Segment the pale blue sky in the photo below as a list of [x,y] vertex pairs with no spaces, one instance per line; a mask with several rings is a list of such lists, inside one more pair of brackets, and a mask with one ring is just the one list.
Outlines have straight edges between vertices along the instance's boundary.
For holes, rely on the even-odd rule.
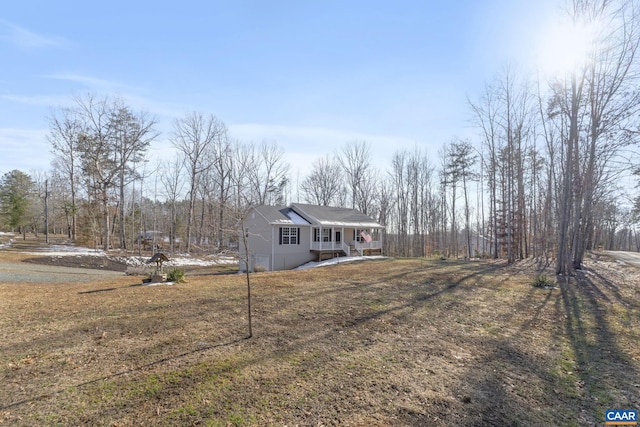
[[156,116],[163,132],[155,146],[154,155],[167,150],[172,120],[192,110],[215,114],[229,126],[232,136],[244,141],[275,140],[285,148],[289,160],[304,173],[313,159],[336,151],[345,143],[356,139],[369,141],[379,164],[387,163],[394,149],[420,146],[430,151],[435,159],[439,146],[457,136],[474,138],[466,98],[477,99],[488,82],[509,62],[529,69],[532,55],[553,14],[559,13],[558,1],[491,0],[351,1],[190,1],[172,2],[124,1],[94,2],[22,0],[3,4],[0,21],[0,174],[13,169],[48,171],[51,157],[45,138],[52,109],[68,103],[75,94],[119,95],[135,110],[144,110]]

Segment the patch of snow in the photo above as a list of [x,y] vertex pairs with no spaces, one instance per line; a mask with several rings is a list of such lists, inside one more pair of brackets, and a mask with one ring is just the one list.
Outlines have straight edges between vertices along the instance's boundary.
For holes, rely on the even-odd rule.
[[77,256],[81,255],[102,256],[107,256],[107,254],[102,250],[93,249],[84,247],[80,247],[65,245],[50,245],[47,249],[42,251],[24,252],[25,254],[32,255],[57,256]]
[[[222,257],[206,257],[209,259],[203,259],[193,258],[189,256],[181,255],[176,257],[169,257],[169,261],[163,263],[163,266],[168,267],[195,266],[200,266],[204,267],[220,265],[230,265],[237,264],[237,260],[235,258],[226,256]],[[111,258],[115,261],[130,266],[143,266],[148,264],[149,257],[131,256],[118,256]]]
[[205,259],[198,259],[185,256],[177,256],[179,257],[170,258],[168,262],[165,263],[165,265],[170,266],[207,266],[224,265],[237,264],[237,260],[231,257],[226,256],[224,257]]
[[153,286],[166,285],[170,286],[175,284],[175,282],[154,282],[150,283],[145,283],[141,286]]
[[294,270],[304,270],[312,268],[334,265],[347,262],[361,261],[366,260],[372,260],[389,259],[389,257],[383,256],[355,256],[351,257],[340,257],[318,262],[311,262],[301,265]]
[[15,234],[13,233],[0,232],[0,236],[12,236],[6,243],[2,243],[0,244],[0,248],[8,248],[12,246],[13,242],[15,242]]
[[[140,266],[147,265],[150,256],[130,256],[124,255],[112,256],[102,250],[68,245],[51,245],[40,251],[23,252],[28,255],[49,256],[55,257],[78,256],[90,256],[105,257],[109,256],[114,261],[130,266]],[[201,266],[206,267],[220,265],[233,265],[238,263],[237,259],[227,253],[210,255],[203,258],[195,258],[188,254],[177,254],[172,256],[168,255],[169,259],[164,265],[169,267],[192,266]],[[0,245],[0,248],[6,246],[10,246],[10,244],[5,245]]]
[[144,257],[134,256],[117,256],[110,258],[114,261],[124,264],[128,266],[141,266],[145,265],[148,258]]

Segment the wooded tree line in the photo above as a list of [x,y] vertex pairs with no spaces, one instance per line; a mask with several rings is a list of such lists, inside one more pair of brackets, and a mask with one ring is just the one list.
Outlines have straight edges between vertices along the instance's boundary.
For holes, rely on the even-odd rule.
[[55,158],[51,175],[52,201],[57,208],[52,225],[67,234],[70,239],[101,248],[140,249],[143,243],[189,252],[198,248],[225,248],[233,245],[238,215],[247,205],[282,202],[289,171],[283,157],[285,152],[274,143],[243,144],[230,138],[225,123],[215,116],[192,112],[174,121],[170,139],[176,154],[172,160],[153,165],[148,162],[148,149],[158,137],[156,120],[143,113],[134,111],[118,99],[89,96],[75,99],[74,107],[59,109],[53,118],[49,138]]
[[640,37],[636,12],[628,1],[574,0],[568,10],[573,23],[592,26],[598,30],[588,57],[565,75],[542,81],[506,66],[478,99],[469,100],[469,113],[479,132],[476,140],[453,138],[436,154],[419,148],[395,151],[386,170],[377,170],[370,144],[365,141],[348,141],[341,149],[316,160],[302,181],[294,183],[282,148],[275,142],[247,143],[233,139],[221,118],[193,111],[174,121],[169,138],[177,154],[173,160],[156,165],[149,162],[149,149],[158,140],[157,121],[143,112],[135,112],[120,99],[92,95],[76,98],[72,107],[58,109],[51,119],[49,139],[55,158],[49,174],[31,177],[17,170],[5,174],[0,185],[0,202],[3,226],[10,229],[42,231],[45,199],[49,208],[49,231],[66,233],[71,240],[106,249],[142,250],[142,243],[161,246],[170,251],[218,250],[235,247],[239,219],[249,204],[286,204],[292,201],[356,208],[386,225],[385,253],[398,256],[423,256],[428,255],[505,258],[511,262],[532,256],[556,260],[557,273],[568,274],[580,268],[586,251],[595,248],[640,250],[638,219],[640,196],[632,203],[622,203],[621,177],[640,167],[631,160],[638,141],[640,97],[636,54]]

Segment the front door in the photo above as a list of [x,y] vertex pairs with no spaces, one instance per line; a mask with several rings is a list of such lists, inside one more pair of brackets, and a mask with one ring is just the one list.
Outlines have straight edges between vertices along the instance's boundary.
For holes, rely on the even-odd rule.
[[341,243],[341,231],[336,231],[335,234],[335,242],[337,243]]

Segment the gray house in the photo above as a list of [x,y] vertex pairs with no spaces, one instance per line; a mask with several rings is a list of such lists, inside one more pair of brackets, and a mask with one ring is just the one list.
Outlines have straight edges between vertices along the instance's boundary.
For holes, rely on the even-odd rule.
[[[244,221],[244,227],[249,249],[249,264],[252,271],[258,268],[269,271],[291,269],[311,261],[317,261],[338,256],[364,256],[382,253],[382,231],[384,227],[368,216],[354,209],[339,208],[295,203],[290,206],[272,206],[262,205],[251,208]],[[240,253],[245,254],[243,239],[240,239]],[[245,264],[241,261],[241,270]]]

